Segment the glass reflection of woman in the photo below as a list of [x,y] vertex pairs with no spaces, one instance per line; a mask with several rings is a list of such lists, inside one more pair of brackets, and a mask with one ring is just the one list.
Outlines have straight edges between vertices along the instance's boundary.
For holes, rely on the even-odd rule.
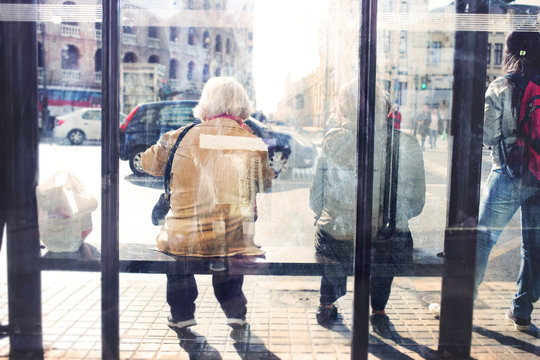
[[[316,216],[316,225],[315,246],[317,253],[338,261],[343,264],[350,264],[354,253],[356,195],[357,177],[356,167],[357,107],[358,86],[356,80],[343,86],[338,97],[337,111],[338,125],[326,133],[323,139],[321,153],[317,161],[315,177],[310,190],[310,205]],[[372,262],[380,264],[392,264],[406,262],[412,260],[413,241],[408,225],[409,219],[421,213],[425,200],[425,183],[422,151],[416,138],[393,128],[386,120],[388,104],[384,95],[377,97],[376,112],[376,149],[385,148],[388,144],[397,146],[394,159],[404,165],[393,167],[397,174],[392,195],[386,191],[390,187],[385,170],[391,152],[375,151],[374,172],[374,205],[374,218],[380,233],[372,248]],[[389,319],[384,310],[389,298],[393,276],[389,270],[381,274],[372,272],[370,283],[370,290],[372,314],[370,318],[374,331],[382,335],[389,334]],[[321,279],[320,302],[316,316],[319,324],[328,328],[336,321],[338,312],[334,302],[345,294],[347,278],[341,274],[325,273]],[[381,204],[386,196],[396,199],[393,211],[389,211]],[[384,226],[388,220],[391,226]],[[379,95],[384,92],[378,88]]]

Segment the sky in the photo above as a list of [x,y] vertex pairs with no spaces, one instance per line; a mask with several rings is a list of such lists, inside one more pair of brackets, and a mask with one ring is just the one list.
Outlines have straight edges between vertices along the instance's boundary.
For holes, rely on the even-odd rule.
[[286,77],[290,74],[292,80],[298,80],[314,71],[319,63],[319,28],[322,20],[327,11],[327,0],[255,0],[254,15],[254,32],[253,71],[257,95],[257,108],[263,110],[268,113],[276,110],[277,103],[283,96]]

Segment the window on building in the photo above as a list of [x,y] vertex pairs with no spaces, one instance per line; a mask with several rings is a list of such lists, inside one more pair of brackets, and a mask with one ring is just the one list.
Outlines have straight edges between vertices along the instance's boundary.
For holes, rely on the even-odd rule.
[[400,44],[399,42],[400,55],[402,55],[402,56],[407,54],[407,32],[405,31],[401,31],[400,34]]
[[195,28],[191,27],[188,30],[188,45],[196,45],[196,41],[197,33]]
[[195,0],[188,0],[188,9],[192,10],[195,9]]
[[208,49],[210,47],[211,39],[209,32],[210,31],[205,31],[203,35],[203,48]]
[[128,52],[124,55],[123,60],[123,62],[126,63],[135,63],[139,60],[137,60],[137,56],[132,52]]
[[222,39],[220,34],[216,35],[216,41],[215,48],[215,52],[221,52],[222,50]]
[[390,52],[391,46],[390,39],[390,31],[383,31],[382,38],[383,36],[382,43],[382,47],[385,54],[389,54]]
[[203,66],[202,81],[204,82],[208,81],[208,80],[210,76],[209,66],[210,65],[206,64]]
[[226,54],[229,55],[231,51],[231,43],[230,38],[227,38],[226,41]]
[[441,49],[442,45],[441,41],[435,41],[433,42],[432,43],[432,51],[431,55],[432,55],[431,63],[437,65],[441,63]]
[[38,54],[37,52],[38,60],[38,67],[43,67],[44,61],[44,50],[43,46],[41,42],[38,42]]
[[148,26],[148,37],[151,38],[158,38],[158,27],[154,26],[150,26],[149,28]]
[[170,60],[169,69],[169,79],[177,79],[177,72],[179,65],[179,64],[178,60],[174,59],[172,59]]
[[[79,25],[78,22],[68,21],[62,21],[62,24],[74,26],[78,26]],[[63,5],[76,5],[76,3],[72,1],[67,1],[63,2]],[[67,13],[73,14],[75,12],[71,11],[67,12],[66,10],[66,14]]]
[[188,64],[187,79],[188,81],[192,81],[193,79],[193,74],[195,66],[195,63],[192,61],[191,60]]
[[72,45],[67,45],[62,48],[62,58],[61,65],[62,69],[67,69],[74,70],[79,69],[79,60],[80,54],[79,50],[76,46]]
[[487,60],[486,58],[487,65],[490,65],[491,63],[491,47],[492,49],[491,43],[488,43],[487,46]]
[[221,76],[221,69],[222,68],[218,67],[215,69],[214,76],[218,77]]
[[178,41],[177,40],[178,34],[178,28],[176,27],[170,27],[169,40],[169,41],[174,42]]
[[296,94],[295,97],[295,109],[303,109],[304,107],[304,94]]
[[101,72],[102,70],[102,50],[100,47],[96,52],[94,57],[95,65],[95,72]]
[[209,10],[211,7],[210,0],[204,0],[203,5],[203,6],[205,10]]
[[102,22],[95,22],[95,29],[97,30],[101,30],[102,28]]
[[160,61],[159,56],[154,54],[152,55],[148,58],[148,63],[159,63]]
[[501,43],[496,43],[494,47],[494,65],[500,65],[502,64],[503,48],[503,44]]
[[126,34],[136,34],[136,28],[133,26],[132,26],[126,25],[128,26],[123,26],[123,33]]

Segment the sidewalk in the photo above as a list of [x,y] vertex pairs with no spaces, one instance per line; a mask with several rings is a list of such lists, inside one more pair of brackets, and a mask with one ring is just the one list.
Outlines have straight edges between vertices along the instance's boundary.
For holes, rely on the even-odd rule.
[[[180,346],[175,333],[166,327],[168,309],[165,299],[165,276],[144,274],[120,274],[120,311],[121,359],[281,359],[285,360],[324,359],[350,359],[350,350],[352,322],[352,291],[339,301],[340,315],[337,322],[330,331],[318,325],[315,319],[315,311],[318,304],[319,279],[315,277],[278,277],[246,276],[244,289],[248,302],[248,320],[251,328],[240,338],[232,339],[230,329],[225,325],[225,318],[214,296],[209,276],[198,276],[199,290],[196,318],[199,324],[192,328],[200,336],[194,341],[183,341]],[[45,359],[101,359],[100,273],[43,272],[42,280],[43,326]],[[432,358],[436,354],[439,323],[428,310],[429,303],[439,302],[441,278],[396,278],[387,311],[392,323],[393,339],[384,339],[373,333],[370,336],[370,359],[417,359]],[[533,359],[540,355],[538,328],[530,333],[515,332],[503,317],[516,285],[508,282],[490,282],[482,285],[474,313],[472,356],[477,359]],[[0,322],[7,323],[7,286],[3,276],[0,280]],[[9,339],[0,339],[0,358],[9,356]],[[533,323],[540,324],[540,315],[537,309],[533,314]]]

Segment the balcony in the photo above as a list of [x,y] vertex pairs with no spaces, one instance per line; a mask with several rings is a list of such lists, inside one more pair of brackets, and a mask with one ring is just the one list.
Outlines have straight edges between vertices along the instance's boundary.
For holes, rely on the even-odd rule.
[[102,79],[102,73],[100,70],[99,72],[95,72],[94,75],[94,82],[99,83],[101,83]]
[[135,34],[129,34],[126,33],[122,34],[122,43],[125,45],[137,45],[137,38]]
[[151,48],[159,49],[160,47],[160,40],[156,38],[148,38],[148,47]]
[[171,92],[172,91],[179,91],[181,87],[180,88],[181,82],[179,79],[169,79],[169,84]]
[[169,50],[172,52],[176,53],[180,52],[180,44],[176,42],[170,41],[169,42]]
[[62,24],[61,31],[62,36],[67,37],[81,38],[80,37],[80,28],[78,25],[74,25]]
[[80,81],[80,70],[63,69],[62,72],[62,81],[65,83],[77,82]]

